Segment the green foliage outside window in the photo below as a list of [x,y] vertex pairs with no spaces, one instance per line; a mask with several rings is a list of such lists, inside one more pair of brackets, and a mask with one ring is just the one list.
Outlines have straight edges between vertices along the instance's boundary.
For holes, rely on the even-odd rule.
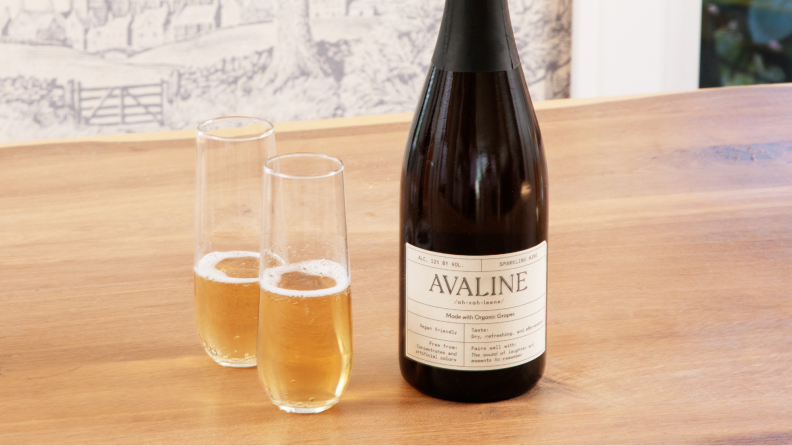
[[792,0],[705,0],[703,13],[700,82],[700,87],[710,87],[792,82]]

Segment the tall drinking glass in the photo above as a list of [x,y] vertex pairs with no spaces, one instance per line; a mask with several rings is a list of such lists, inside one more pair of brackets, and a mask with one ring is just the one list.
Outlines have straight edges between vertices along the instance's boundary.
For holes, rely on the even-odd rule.
[[270,122],[256,118],[240,117],[225,117],[202,122],[198,128],[197,141],[196,227],[194,267],[194,287],[195,313],[198,331],[206,351],[212,359],[223,366],[236,367],[252,367],[256,365],[255,355],[259,292],[258,280],[260,259],[259,252],[262,212],[262,171],[265,160],[275,155],[274,127]]
[[282,155],[268,160],[264,169],[264,212],[260,252],[283,263],[261,269],[257,356],[259,377],[273,403],[285,412],[316,413],[326,410],[337,403],[349,380],[352,356],[351,321],[351,280],[348,255],[343,170],[342,161],[325,155],[307,154]]

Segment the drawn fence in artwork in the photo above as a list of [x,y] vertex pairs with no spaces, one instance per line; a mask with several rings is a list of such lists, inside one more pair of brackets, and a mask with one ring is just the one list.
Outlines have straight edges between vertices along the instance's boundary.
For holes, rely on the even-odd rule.
[[87,125],[97,125],[101,126],[135,124],[156,123],[164,126],[164,109],[167,90],[167,83],[163,81],[155,84],[126,85],[110,87],[92,88],[85,88],[78,81],[74,88],[74,100],[75,110],[80,122]]

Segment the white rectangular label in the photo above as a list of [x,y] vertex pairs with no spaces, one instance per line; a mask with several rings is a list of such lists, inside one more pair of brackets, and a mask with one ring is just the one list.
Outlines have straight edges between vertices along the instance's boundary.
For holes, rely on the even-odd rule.
[[543,242],[531,249],[503,255],[477,256],[465,256],[436,253],[406,244],[406,355],[415,361],[443,368],[459,370],[491,370],[516,366],[533,360],[545,351],[547,243]]

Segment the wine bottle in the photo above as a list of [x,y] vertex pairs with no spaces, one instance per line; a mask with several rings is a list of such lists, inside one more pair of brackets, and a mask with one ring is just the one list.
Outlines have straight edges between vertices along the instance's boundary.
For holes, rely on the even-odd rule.
[[526,393],[541,377],[545,368],[547,253],[547,175],[541,135],[518,58],[506,0],[447,0],[432,61],[409,134],[401,179],[400,240],[400,366],[404,379],[419,391],[431,396],[454,401],[481,402],[508,399]]

